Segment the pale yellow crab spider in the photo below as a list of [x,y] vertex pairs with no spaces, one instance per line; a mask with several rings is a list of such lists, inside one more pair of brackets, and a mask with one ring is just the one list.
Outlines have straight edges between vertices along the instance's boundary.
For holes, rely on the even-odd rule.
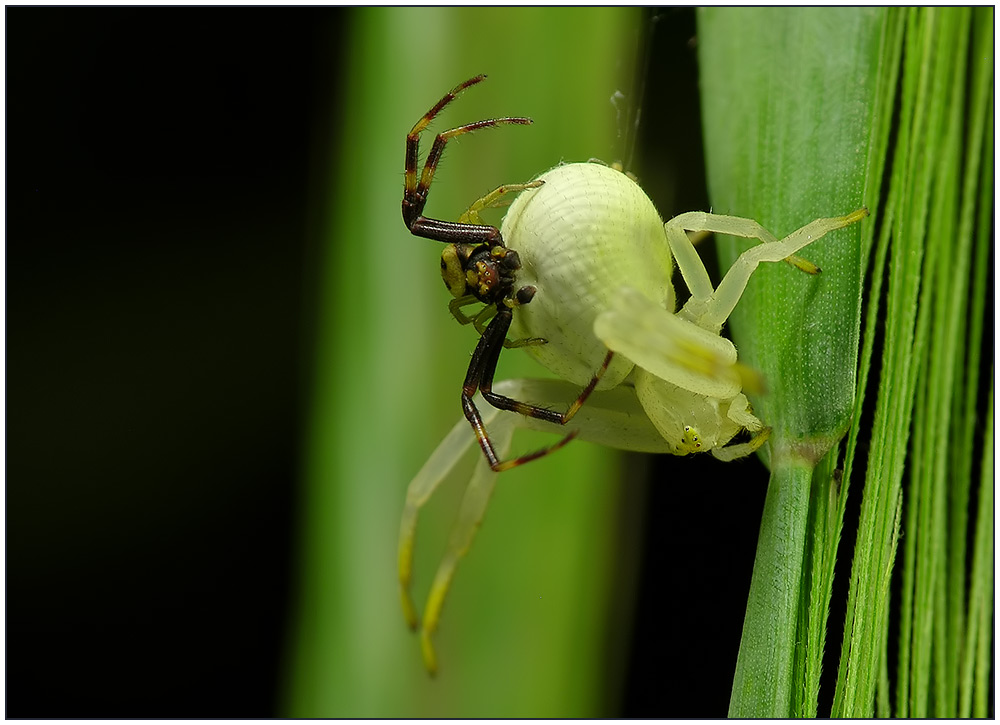
[[[553,451],[574,436],[624,450],[680,454],[708,452],[725,461],[749,455],[766,442],[770,430],[754,415],[744,391],[762,387],[756,373],[738,363],[736,347],[719,333],[760,263],[786,261],[807,272],[820,271],[794,254],[823,236],[861,220],[869,213],[864,208],[840,217],[814,220],[780,240],[753,220],[701,212],[684,213],[664,223],[649,198],[633,179],[616,168],[593,162],[559,165],[528,184],[501,187],[473,204],[457,225],[420,216],[433,170],[449,137],[497,123],[529,123],[528,119],[502,119],[465,126],[439,135],[417,187],[415,137],[438,111],[479,76],[455,89],[416,125],[408,138],[407,185],[403,209],[411,232],[450,243],[441,261],[446,284],[456,299],[451,310],[461,323],[474,323],[483,334],[467,378],[466,416],[477,433],[473,436],[465,419],[454,427],[410,484],[402,517],[399,547],[399,573],[403,611],[411,628],[421,624],[410,593],[414,538],[419,510],[468,448],[478,441],[487,457],[478,461],[424,609],[420,637],[425,663],[431,673],[438,669],[432,639],[457,564],[469,548],[483,516],[499,471]],[[743,252],[715,288],[688,233],[717,233],[761,241]],[[562,380],[514,380],[492,384],[492,370],[503,342],[523,349]],[[507,461],[512,434],[519,427],[571,433],[559,443],[538,453]],[[483,276],[468,261],[476,250],[498,261],[507,287],[484,290]],[[483,225],[478,215],[510,190],[519,191],[499,230]],[[672,280],[675,262],[691,294],[678,310]],[[467,317],[457,309],[478,299],[487,305],[486,311]],[[458,239],[476,239],[476,249]],[[493,356],[478,364],[477,355]]]

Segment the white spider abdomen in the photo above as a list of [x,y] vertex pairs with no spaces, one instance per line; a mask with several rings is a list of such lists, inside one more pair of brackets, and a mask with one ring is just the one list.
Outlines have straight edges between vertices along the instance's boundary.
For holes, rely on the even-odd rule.
[[[675,301],[671,282],[672,258],[660,215],[642,189],[624,173],[597,163],[577,163],[555,167],[539,177],[545,185],[522,192],[512,204],[500,228],[506,245],[519,253],[522,268],[518,271],[517,286],[532,285],[537,291],[532,301],[516,308],[509,339],[542,337],[548,344],[527,346],[525,350],[556,375],[582,386],[588,383],[603,361],[608,349],[593,333],[594,321],[624,285],[636,289],[674,313]],[[597,387],[608,390],[620,384],[632,369],[632,362],[618,354]]]

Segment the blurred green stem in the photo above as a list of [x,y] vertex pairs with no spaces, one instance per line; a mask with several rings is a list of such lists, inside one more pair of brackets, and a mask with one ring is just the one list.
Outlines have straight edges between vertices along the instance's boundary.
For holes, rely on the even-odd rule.
[[757,549],[741,645],[741,655],[737,663],[729,712],[729,717],[786,717],[790,715],[791,691],[802,568],[809,509],[809,497],[812,468],[808,462],[784,459],[774,461],[766,499],[759,540],[768,544]]

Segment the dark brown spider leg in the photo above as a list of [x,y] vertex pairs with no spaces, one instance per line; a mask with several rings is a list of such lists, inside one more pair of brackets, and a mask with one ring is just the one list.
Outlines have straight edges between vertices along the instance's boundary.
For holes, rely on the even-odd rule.
[[[487,225],[464,224],[428,218],[422,215],[433,177],[448,140],[457,136],[484,128],[507,124],[528,125],[532,120],[525,118],[507,117],[480,121],[445,131],[436,137],[416,187],[409,186],[412,178],[415,182],[415,167],[411,176],[409,166],[411,159],[410,147],[411,139],[407,138],[407,158],[406,183],[402,205],[403,218],[412,234],[447,243],[495,244],[500,238],[499,231],[494,227]],[[418,139],[413,138],[414,154]]]
[[555,444],[519,458],[501,462],[497,456],[484,425],[481,416],[472,399],[476,391],[480,390],[486,400],[499,409],[512,411],[558,424],[562,422],[562,415],[553,411],[523,403],[492,393],[492,382],[500,352],[512,319],[512,314],[509,308],[498,306],[497,314],[490,323],[474,351],[462,392],[462,403],[464,412],[476,433],[477,439],[492,470],[497,472],[504,471],[537,459],[559,449],[578,434],[574,431]]
[[415,190],[416,196],[425,201],[429,187],[448,140],[478,130],[503,125],[531,125],[532,119],[523,117],[504,117],[494,119],[487,119],[467,124],[442,132],[437,135],[425,162],[418,185]]
[[561,424],[567,424],[576,414],[596,387],[602,377],[607,370],[615,353],[609,350],[604,359],[601,366],[575,401],[569,407],[562,417]]
[[437,136],[426,161],[418,182],[417,173],[419,149],[419,135],[442,109],[466,88],[483,80],[486,76],[478,76],[458,86],[445,96],[422,118],[413,127],[407,137],[405,168],[404,197],[402,204],[402,212],[405,223],[414,235],[448,243],[493,244],[500,240],[499,232],[493,226],[462,224],[426,218],[422,215],[431,181],[448,139],[483,128],[507,124],[530,125],[531,119],[509,117],[485,120],[458,127],[442,133]]
[[405,189],[415,189],[417,185],[416,173],[418,164],[418,139],[421,132],[427,127],[440,111],[452,101],[465,89],[486,79],[486,74],[480,74],[458,85],[443,97],[414,125],[407,137],[406,158],[406,172]]
[[492,384],[502,345],[512,320],[512,311],[500,304],[497,314],[487,328],[481,340],[489,340],[485,346],[478,388],[485,400],[495,407],[557,424],[562,424],[562,414],[549,409],[520,402],[492,392]]
[[[561,425],[567,424],[581,408],[596,387],[609,366],[614,354],[610,349],[598,370],[577,398],[563,414],[544,408],[519,402],[492,392],[493,377],[499,357],[499,348],[486,361],[483,366],[479,389],[485,400],[495,407],[503,410],[507,410]],[[512,312],[506,307],[498,310],[497,316],[506,315],[512,319]],[[505,343],[503,347],[511,347]],[[506,324],[509,328],[510,320]]]

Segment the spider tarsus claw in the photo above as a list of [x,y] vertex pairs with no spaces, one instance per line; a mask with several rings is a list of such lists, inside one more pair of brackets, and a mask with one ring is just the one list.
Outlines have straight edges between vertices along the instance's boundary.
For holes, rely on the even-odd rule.
[[792,254],[784,260],[797,269],[807,274],[814,276],[821,273],[820,267],[814,263],[796,254]]
[[430,636],[430,635],[425,629],[421,634],[421,644],[424,661],[425,666],[430,677],[435,678],[438,672],[438,668],[436,656]]
[[419,623],[419,618],[417,614],[415,606],[412,599],[407,591],[401,591],[401,599],[404,617],[408,627],[412,632],[417,630]]
[[868,208],[865,206],[846,215],[842,218],[844,226],[850,225],[863,219],[870,215]]

